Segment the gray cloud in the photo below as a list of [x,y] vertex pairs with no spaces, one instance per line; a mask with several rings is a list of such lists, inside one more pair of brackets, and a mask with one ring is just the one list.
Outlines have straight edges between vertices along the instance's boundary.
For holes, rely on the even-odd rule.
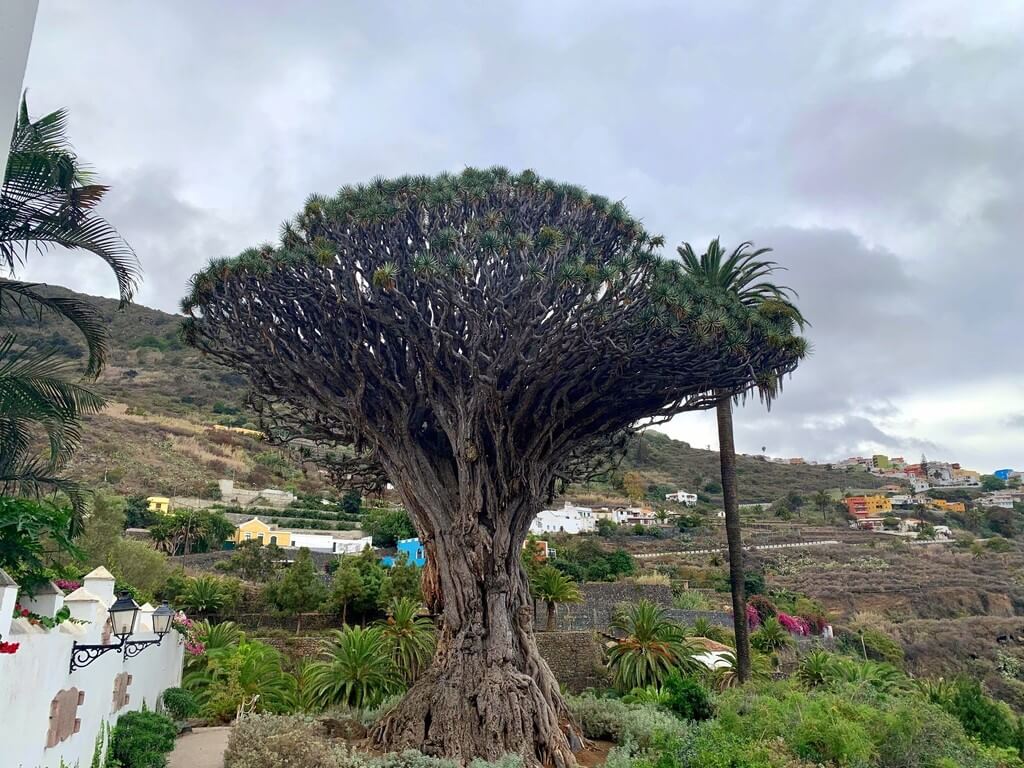
[[[173,311],[191,273],[208,260],[275,237],[280,222],[294,213],[307,195],[379,175],[456,170],[467,165],[529,166],[619,199],[670,242],[751,239],[773,247],[810,320],[813,351],[769,414],[749,404],[736,420],[742,450],[834,458],[844,452],[938,453],[982,468],[1024,458],[1003,436],[1013,413],[1024,413],[1024,356],[1007,353],[1020,343],[1021,322],[1014,312],[1024,280],[1024,262],[1015,255],[1024,235],[1024,81],[1016,64],[1024,54],[1024,5],[993,1],[982,15],[954,0],[906,0],[877,8],[743,2],[684,6],[664,0],[635,4],[568,2],[401,4],[294,2],[285,14],[277,2],[138,4],[52,0],[41,7],[26,80],[34,111],[68,106],[75,145],[113,187],[105,212],[135,245],[147,274],[140,301]],[[60,256],[42,260],[31,275],[110,295],[114,282],[88,259]],[[708,422],[682,419],[673,431],[700,444],[686,429],[707,433]]]

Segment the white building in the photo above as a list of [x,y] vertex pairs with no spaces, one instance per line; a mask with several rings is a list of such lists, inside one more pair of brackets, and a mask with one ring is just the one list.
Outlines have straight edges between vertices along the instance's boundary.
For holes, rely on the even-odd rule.
[[1014,495],[1007,493],[995,492],[983,496],[978,499],[977,503],[984,506],[993,507],[998,507],[1012,510],[1014,505]]
[[910,494],[895,494],[888,498],[894,507],[907,507],[912,506],[917,503],[923,503],[918,501],[916,497]]
[[595,521],[604,519],[619,525],[625,524],[628,517],[628,510],[624,508],[618,508],[612,509],[606,507],[593,510]]
[[666,500],[679,502],[689,507],[695,506],[697,502],[697,494],[687,492],[679,489],[678,491],[664,495]]
[[291,529],[291,548],[306,548],[311,551],[324,552],[330,552],[338,554],[358,554],[366,547],[372,547],[372,536],[359,536],[345,537],[343,532],[314,532]]
[[563,532],[569,534],[576,534],[595,531],[595,515],[591,508],[574,506],[566,502],[563,508],[558,510],[542,510],[532,522],[530,528],[531,533],[539,534]]
[[626,523],[633,525],[639,524],[646,525],[653,525],[658,522],[656,513],[652,509],[632,507],[625,510],[626,514]]

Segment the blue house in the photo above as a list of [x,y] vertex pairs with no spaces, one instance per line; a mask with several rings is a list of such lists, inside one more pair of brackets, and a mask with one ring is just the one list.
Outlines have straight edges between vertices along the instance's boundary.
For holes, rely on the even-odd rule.
[[1009,480],[1010,474],[1014,471],[1011,469],[998,469],[993,472],[994,476],[999,479],[1005,481]]
[[[398,540],[397,545],[399,556],[405,555],[406,563],[418,567],[423,567],[426,563],[426,553],[418,538]],[[381,559],[382,564],[386,567],[390,567],[394,566],[396,562],[396,558],[391,556],[386,556]]]

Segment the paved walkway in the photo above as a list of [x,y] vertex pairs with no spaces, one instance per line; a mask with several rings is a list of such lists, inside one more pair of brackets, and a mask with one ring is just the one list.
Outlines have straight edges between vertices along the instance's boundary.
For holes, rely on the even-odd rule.
[[224,762],[223,758],[231,727],[207,727],[205,728],[196,728],[190,733],[185,734],[177,740],[175,748],[171,754],[169,760],[168,768],[223,768]]

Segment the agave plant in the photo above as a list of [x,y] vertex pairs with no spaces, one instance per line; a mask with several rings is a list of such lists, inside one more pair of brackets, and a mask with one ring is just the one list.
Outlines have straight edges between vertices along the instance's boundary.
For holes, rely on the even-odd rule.
[[401,677],[392,658],[389,643],[379,627],[364,628],[344,626],[341,630],[335,630],[331,639],[325,642],[322,659],[309,664],[308,678],[312,698],[321,709],[337,705],[364,708],[377,706],[386,696],[401,689]]
[[834,655],[826,651],[816,649],[807,654],[801,661],[795,675],[797,680],[806,687],[813,688],[825,686],[835,679],[837,666],[837,660]]
[[433,623],[423,614],[423,604],[411,597],[393,598],[388,607],[386,619],[376,624],[390,647],[392,660],[407,685],[413,683],[429,664],[433,655],[436,640]]
[[928,678],[918,679],[914,681],[914,688],[926,698],[933,703],[943,706],[947,705],[953,698],[957,689],[954,684],[940,677],[941,678]]
[[699,664],[692,656],[699,651],[685,637],[681,626],[667,618],[666,611],[648,600],[641,600],[636,603],[622,608],[615,614],[610,629],[624,636],[611,644],[608,650],[609,665],[617,688],[623,692],[648,686],[660,687],[670,673],[677,670],[687,672],[699,669]]

